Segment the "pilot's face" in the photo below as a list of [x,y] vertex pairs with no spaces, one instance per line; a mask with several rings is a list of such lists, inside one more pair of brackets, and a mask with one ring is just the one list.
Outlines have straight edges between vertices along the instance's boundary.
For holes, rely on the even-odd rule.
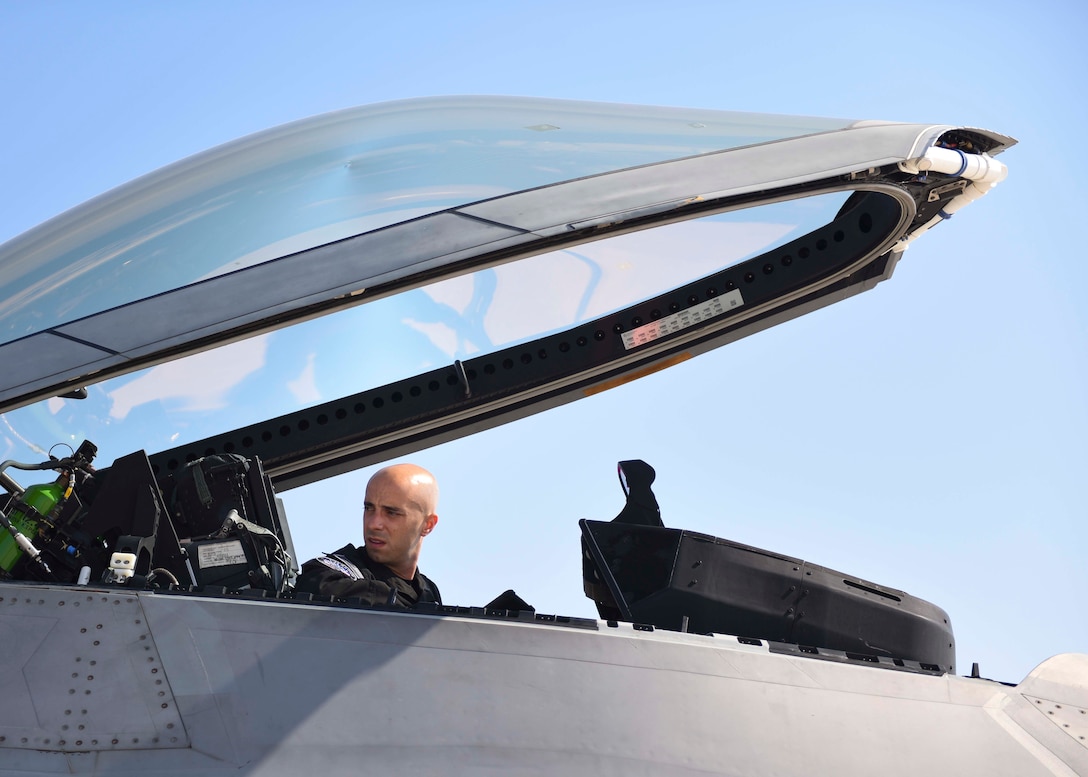
[[434,524],[418,496],[410,478],[386,473],[378,473],[367,485],[364,502],[364,540],[368,555],[374,560],[386,565],[402,578],[409,579],[414,577],[419,555],[422,537],[429,533]]

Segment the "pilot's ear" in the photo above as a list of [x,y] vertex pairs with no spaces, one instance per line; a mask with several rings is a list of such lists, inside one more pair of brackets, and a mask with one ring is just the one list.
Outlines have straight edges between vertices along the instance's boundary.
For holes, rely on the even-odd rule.
[[438,521],[438,514],[430,514],[425,521],[421,532],[421,536],[427,536],[435,527]]

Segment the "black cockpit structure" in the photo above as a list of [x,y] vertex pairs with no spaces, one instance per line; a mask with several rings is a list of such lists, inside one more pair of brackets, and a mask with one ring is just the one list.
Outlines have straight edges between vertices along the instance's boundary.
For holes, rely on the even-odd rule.
[[603,619],[641,623],[676,631],[726,634],[793,644],[812,651],[822,649],[842,651],[852,655],[908,660],[954,672],[955,658],[954,638],[948,616],[941,608],[908,594],[798,559],[700,533],[664,527],[651,487],[656,473],[647,463],[638,460],[620,462],[618,469],[628,499],[624,508],[612,522],[581,520],[584,587]]

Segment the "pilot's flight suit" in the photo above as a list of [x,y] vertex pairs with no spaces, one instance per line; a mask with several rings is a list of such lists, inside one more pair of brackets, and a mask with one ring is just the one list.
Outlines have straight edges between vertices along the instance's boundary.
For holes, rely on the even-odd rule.
[[391,605],[411,608],[422,602],[441,603],[440,591],[434,583],[417,570],[415,577],[409,581],[398,576],[385,565],[371,559],[365,549],[349,544],[333,553],[321,555],[305,563],[295,586],[297,591],[343,598],[359,597],[365,605]]

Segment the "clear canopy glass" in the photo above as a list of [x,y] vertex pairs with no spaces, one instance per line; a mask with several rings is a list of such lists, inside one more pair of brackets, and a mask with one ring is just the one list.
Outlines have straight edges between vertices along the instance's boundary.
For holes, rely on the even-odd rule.
[[448,97],[378,104],[315,117],[260,133],[181,161],[121,187],[44,224],[0,248],[0,344],[188,284],[431,213],[514,192],[621,169],[838,129],[851,123],[841,120],[518,98]]
[[89,386],[86,400],[54,398],[1,415],[0,436],[4,459],[38,460],[58,441],[75,447],[85,438],[104,446],[100,456],[105,462],[136,449],[159,451],[425,372],[432,369],[560,331],[629,306],[782,245],[832,220],[848,195],[837,192],[730,212],[599,240],[438,282],[294,326]]

